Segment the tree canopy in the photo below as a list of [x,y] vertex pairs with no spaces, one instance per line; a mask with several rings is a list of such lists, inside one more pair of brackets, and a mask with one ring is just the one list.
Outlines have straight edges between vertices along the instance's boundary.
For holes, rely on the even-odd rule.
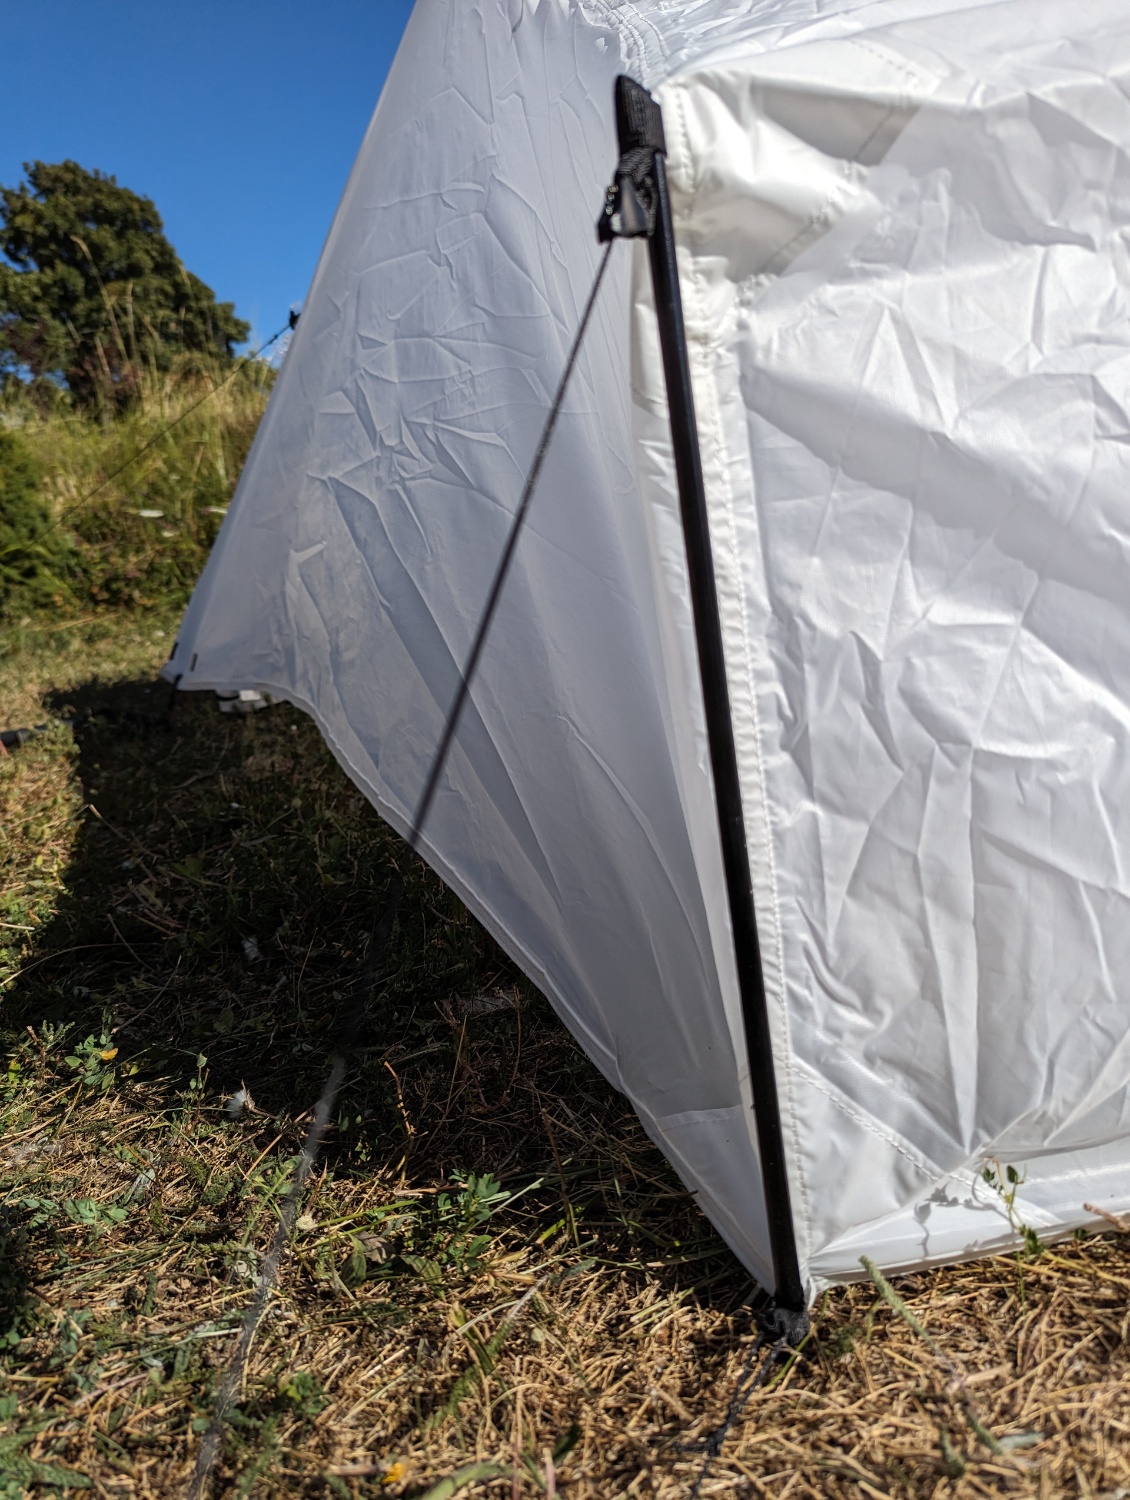
[[14,188],[0,187],[0,253],[8,263],[0,262],[0,367],[63,381],[81,401],[119,404],[129,396],[144,368],[166,368],[176,355],[193,352],[227,359],[249,333],[249,325],[235,316],[233,303],[218,303],[212,290],[184,267],[165,234],[154,202],[118,185],[115,178],[68,161],[52,164],[36,161],[25,165],[26,182]]

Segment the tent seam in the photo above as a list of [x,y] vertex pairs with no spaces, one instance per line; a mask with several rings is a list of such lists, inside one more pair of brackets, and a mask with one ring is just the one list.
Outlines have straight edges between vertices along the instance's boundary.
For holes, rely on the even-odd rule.
[[[657,58],[654,71],[661,74],[666,55],[661,35],[653,22],[641,14],[631,0],[623,0],[623,4],[615,5],[609,0],[587,0],[597,10],[602,14],[606,21],[622,38],[627,36],[635,46],[636,60],[641,70],[650,75],[652,71],[651,49],[643,37],[642,26],[646,24],[653,36]],[[582,0],[582,10],[586,0]]]
[[[900,109],[912,109],[916,103],[908,85],[917,75],[905,61],[857,37],[844,38],[845,47],[854,47],[879,59],[902,74],[905,81],[901,93],[887,106],[886,111],[850,157],[844,158],[837,170],[835,180],[820,202],[800,225],[766,254],[761,263],[735,284],[741,288],[759,289],[758,284],[782,274],[794,248],[799,245],[798,254],[808,247],[804,242],[814,231],[827,233],[835,226],[832,218],[838,200],[840,218],[846,217],[853,199],[862,196],[863,186],[852,180],[852,169],[861,165],[860,158]],[[684,90],[680,88],[678,92],[681,102]]]
[[871,1117],[851,1106],[840,1097],[822,1080],[807,1068],[803,1068],[802,1080],[822,1094],[846,1116],[907,1159],[931,1182],[937,1182],[956,1177],[960,1172],[973,1170],[967,1166],[944,1170],[927,1159],[918,1157],[911,1149]]
[[[812,1251],[812,1213],[805,1175],[800,1169],[801,1155],[794,1071],[786,992],[786,974],[771,821],[761,742],[761,728],[756,696],[751,645],[741,583],[741,558],[738,544],[727,450],[713,370],[705,360],[706,384],[711,427],[720,457],[723,507],[727,525],[727,544],[732,560],[740,604],[739,613],[743,656],[752,724],[756,771],[766,834],[765,851],[770,900],[770,918],[774,934],[779,980],[778,1013],[784,1035],[783,1062],[793,1160],[790,1187],[798,1186],[804,1243],[803,1261],[807,1263]],[[684,90],[674,89],[674,101],[682,154],[691,176],[692,198],[697,190],[694,183],[694,160],[685,115]],[[707,327],[700,287],[700,274],[696,253],[689,245],[690,278],[700,329]],[[774,1056],[774,1077],[778,1059]]]
[[635,51],[637,62],[642,64],[644,60],[645,50],[640,34],[630,21],[621,17],[608,0],[582,0],[578,8],[583,12],[587,6],[591,7],[598,15],[623,41],[627,41]]

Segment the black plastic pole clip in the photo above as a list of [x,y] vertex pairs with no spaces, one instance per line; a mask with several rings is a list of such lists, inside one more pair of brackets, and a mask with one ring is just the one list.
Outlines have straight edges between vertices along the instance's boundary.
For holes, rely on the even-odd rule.
[[604,207],[596,227],[601,244],[615,238],[649,237],[655,230],[657,206],[654,170],[656,154],[667,154],[660,107],[643,86],[624,74],[616,79],[615,106],[620,155],[612,183],[607,190]]

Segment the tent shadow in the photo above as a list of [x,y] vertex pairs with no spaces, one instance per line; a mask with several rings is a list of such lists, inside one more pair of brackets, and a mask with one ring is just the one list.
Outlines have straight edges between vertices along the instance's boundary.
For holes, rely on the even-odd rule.
[[[6,1334],[9,1329],[20,1327],[26,1317],[33,1280],[31,1225],[34,1211],[17,1200],[0,1205],[0,1332]],[[19,1158],[10,1152],[6,1169],[19,1164]]]
[[[350,1038],[349,1067],[325,1150],[337,1176],[386,1176],[428,1191],[470,1172],[491,1172],[513,1191],[542,1179],[521,1201],[534,1233],[561,1220],[600,1258],[731,1308],[750,1295],[752,1284],[641,1130],[630,1107],[589,1063],[547,1005],[461,904],[374,813],[333,761],[313,723],[285,704],[246,717],[220,714],[210,696],[172,694],[163,684],[139,680],[108,685],[92,681],[48,701],[50,712],[75,721],[74,781],[84,807],[55,913],[41,928],[6,1001],[7,1023],[20,1029],[69,1026],[68,1043],[107,1036],[146,1109],[179,1108],[192,1093],[221,1124],[226,1100],[250,1095],[246,1108],[260,1112],[263,1142],[297,1143],[342,1037]],[[406,885],[396,924],[378,966],[367,964],[368,945],[385,893],[396,874]]]

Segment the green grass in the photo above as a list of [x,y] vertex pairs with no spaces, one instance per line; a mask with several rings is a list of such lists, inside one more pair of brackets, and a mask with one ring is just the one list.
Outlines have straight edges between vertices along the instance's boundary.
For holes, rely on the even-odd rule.
[[[73,406],[63,394],[46,410],[32,401],[23,387],[11,381],[0,396],[0,611],[9,624],[36,617],[44,607],[87,615],[109,607],[141,612],[184,604],[217,533],[274,379],[269,366],[253,361],[236,367],[184,364],[172,373],[143,377],[139,399],[119,416],[103,421]],[[28,527],[26,503],[17,521],[15,492],[5,501],[5,469],[13,473],[21,460],[39,474],[36,525]]]

